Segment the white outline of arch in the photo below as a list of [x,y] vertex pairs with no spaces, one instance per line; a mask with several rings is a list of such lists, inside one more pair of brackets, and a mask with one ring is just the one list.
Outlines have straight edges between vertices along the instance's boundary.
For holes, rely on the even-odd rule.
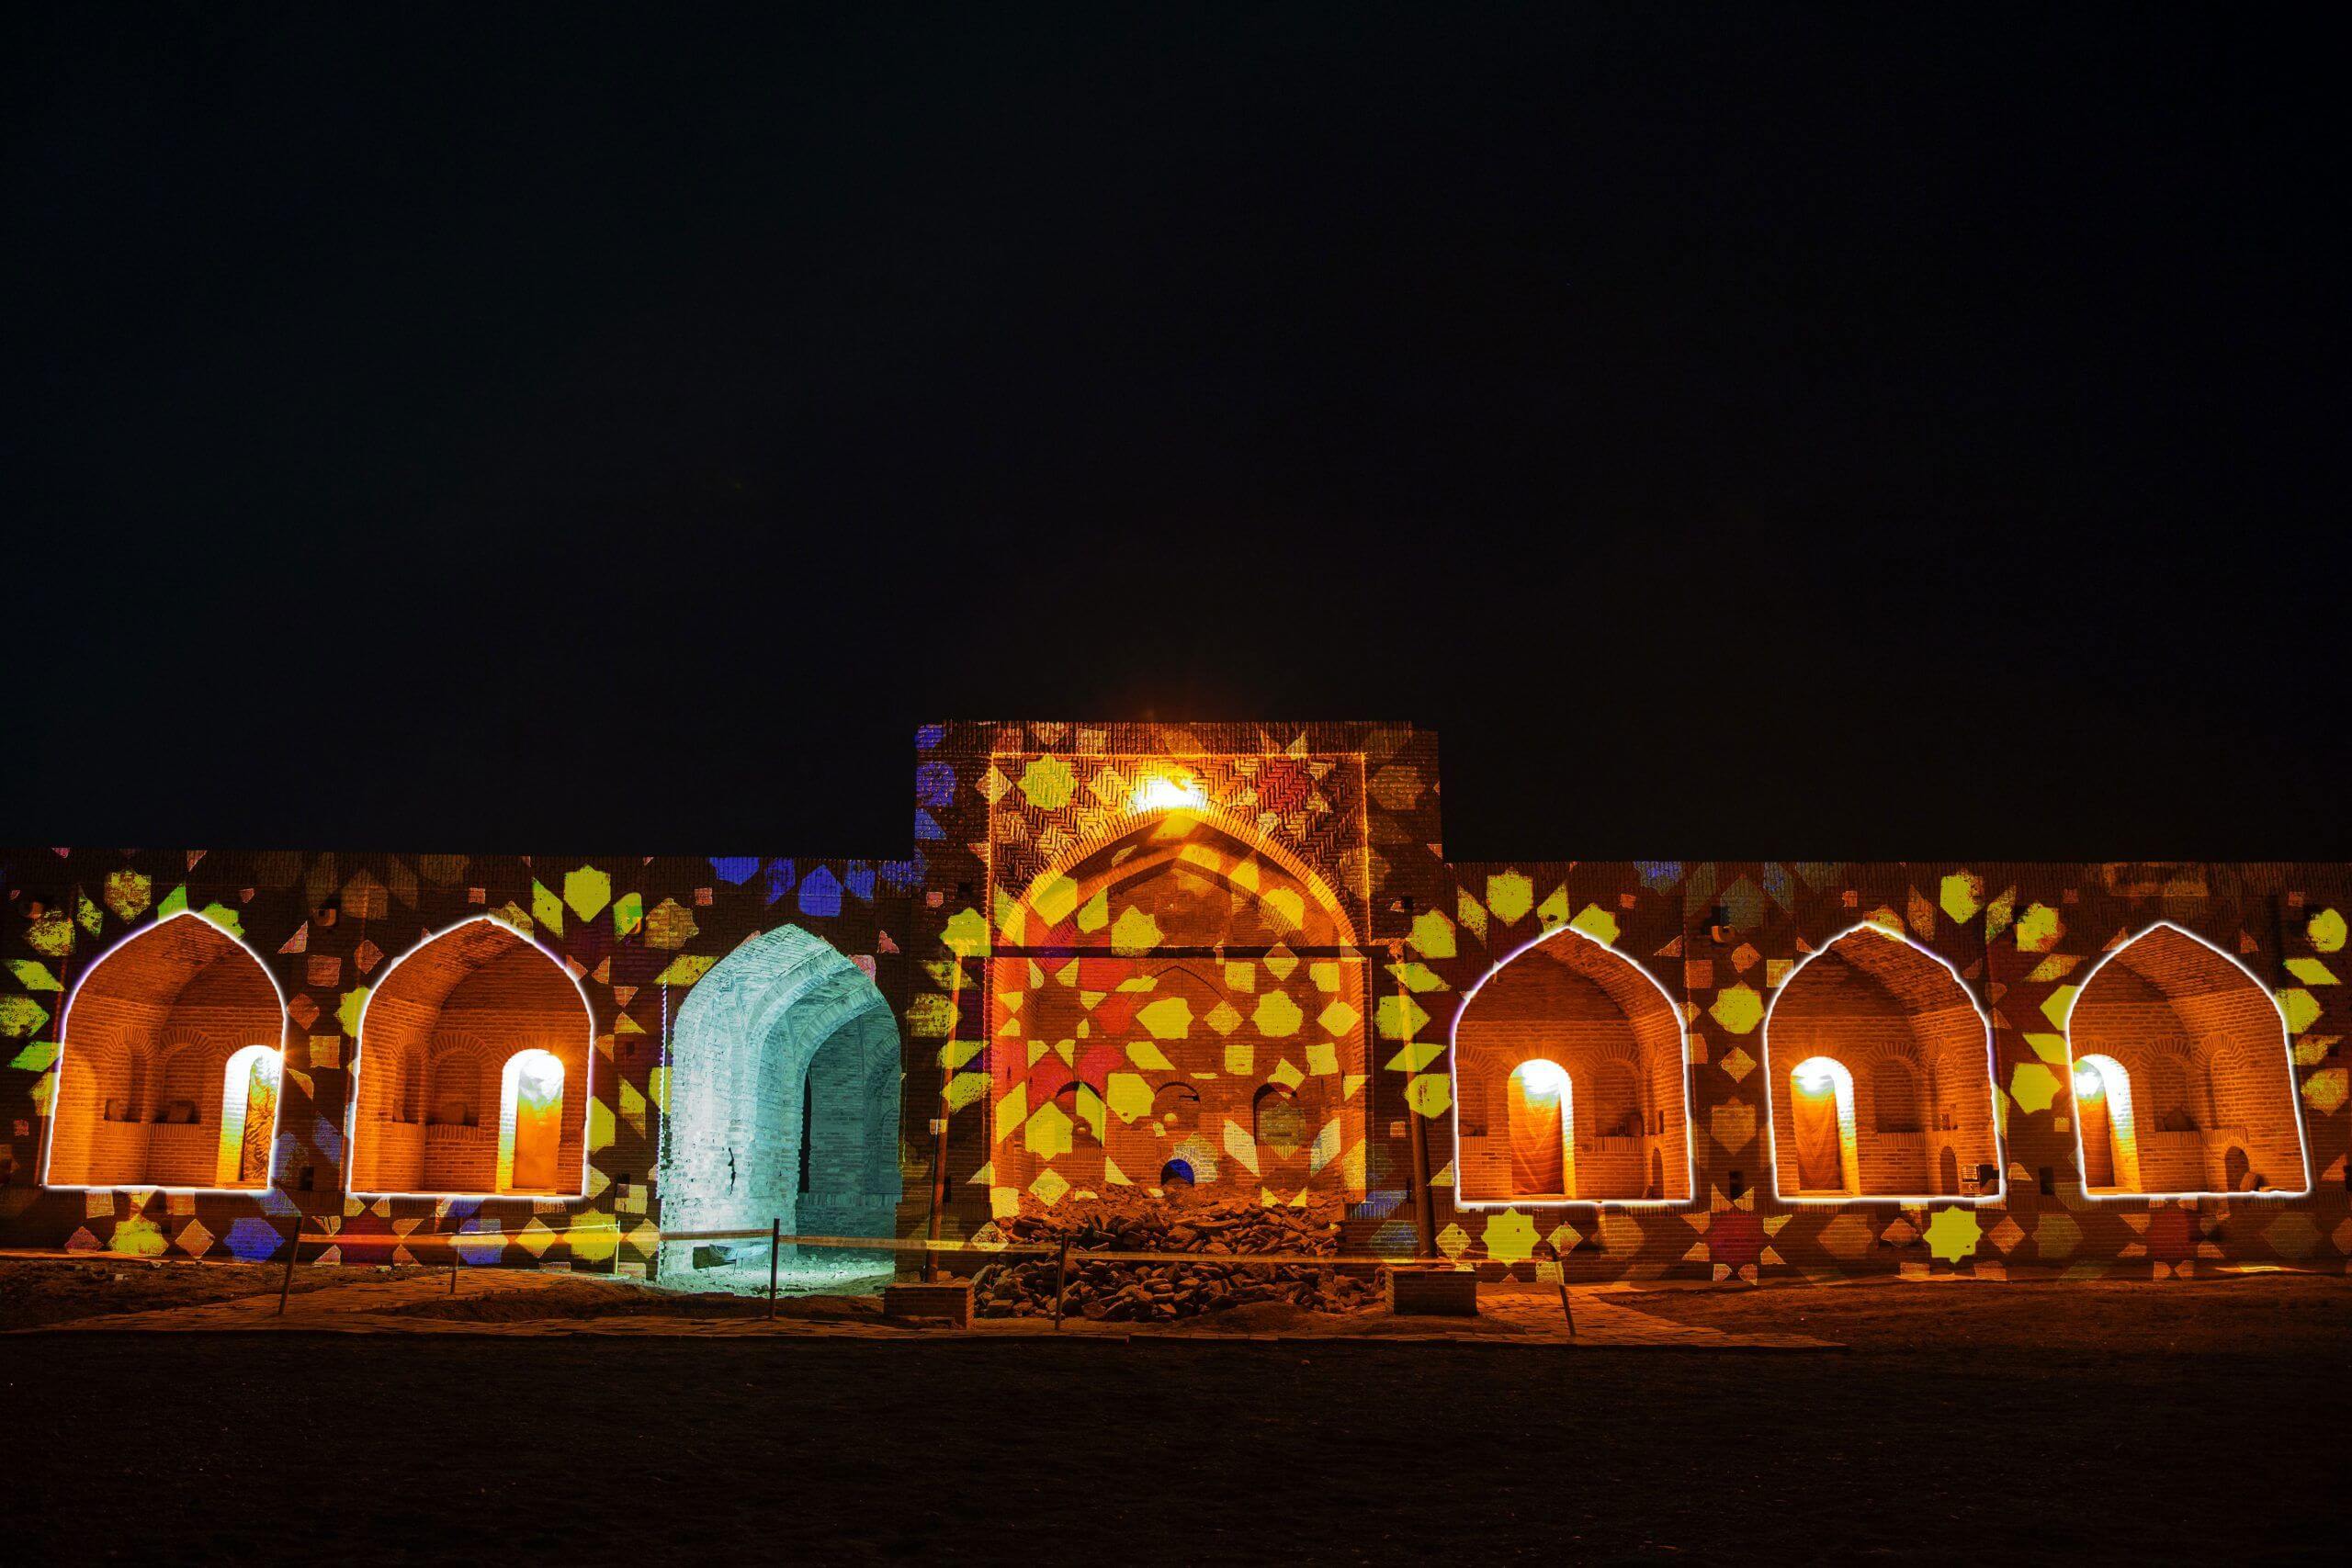
[[[1899,1206],[1955,1205],[1975,1207],[2003,1204],[2007,1199],[2007,1159],[1992,1021],[1974,991],[1950,962],[1902,931],[1865,919],[1845,929],[1800,961],[1776,987],[1760,1027],[1766,1100],[1767,1154],[1776,1202],[1796,1205],[1894,1204]],[[1774,1010],[1804,969],[1853,934],[1865,931],[1909,947],[1943,968],[1968,1001],[1984,1029],[1990,1122],[1996,1146],[1996,1185],[1992,1193],[1910,1195],[1863,1193],[1819,1196],[1784,1194],[1781,1191],[1773,1105],[1770,1032]],[[1859,1170],[1860,1135],[1858,1124],[1856,1154]]]
[[[536,939],[494,915],[485,913],[462,919],[424,937],[390,963],[370,990],[355,1032],[352,1078],[344,1130],[343,1190],[353,1198],[419,1198],[488,1201],[580,1202],[588,1199],[591,1165],[588,1129],[594,1109],[594,1082],[597,1036],[595,1010],[578,976],[562,958]],[[356,1132],[361,1077],[366,1068],[365,1039],[368,1012],[394,972],[420,951],[472,924],[492,923],[536,950],[551,962],[579,994],[587,1021],[587,1044],[582,1078],[582,1152],[579,1191],[571,1193],[475,1192],[359,1189],[350,1185],[356,1153]]]
[[[2176,1201],[2180,1199],[2284,1200],[2310,1198],[2316,1183],[2301,1109],[2301,1089],[2294,1069],[2292,1034],[2275,991],[2235,957],[2217,944],[2169,919],[2159,919],[2104,953],[2086,974],[2070,997],[2062,1031],[2068,1052],[2066,1090],[2076,1156],[2076,1173],[2085,1197],[2095,1201]],[[2146,1191],[2092,1190],[2088,1183],[2079,1116],[2074,1114],[2072,1072],[2077,1058],[2072,1033],[2075,1011],[2092,981],[2109,962],[2159,929],[2168,929],[2213,953],[2245,976],[2249,983],[2265,998],[2279,1028],[2280,1059],[2286,1074],[2290,1114],[2295,1128],[2303,1184],[2297,1190],[2268,1189],[2245,1191]]]
[[[1695,1126],[1692,1117],[1693,1090],[1688,1022],[1683,1007],[1645,964],[1569,923],[1542,931],[1497,961],[1464,996],[1447,1032],[1447,1050],[1454,1144],[1453,1207],[1458,1210],[1591,1208],[1595,1210],[1664,1209],[1696,1206],[1700,1201],[1697,1176]],[[1658,992],[1675,1021],[1681,1055],[1680,1081],[1684,1112],[1687,1191],[1682,1198],[1643,1199],[1572,1197],[1557,1199],[1469,1199],[1462,1196],[1458,1030],[1476,997],[1498,973],[1530,951],[1565,933],[1592,945],[1638,974]]]
[[[58,1126],[57,1101],[52,1098],[41,1165],[41,1189],[58,1190],[262,1194],[276,1190],[277,1142],[287,1097],[283,1086],[289,1027],[286,993],[269,964],[240,935],[199,910],[184,908],[123,936],[90,963],[76,980],[60,1017],[58,1032],[57,1095],[63,1094],[65,1054],[71,1049],[70,1021],[73,1008],[90,978],[121,950],[177,920],[191,918],[201,920],[251,957],[269,981],[278,1004],[280,1030],[277,1047],[281,1064],[281,1087],[272,1113],[270,1167],[261,1187],[221,1187],[214,1185],[123,1183],[57,1183],[48,1180]],[[218,1172],[217,1149],[212,1168]]]

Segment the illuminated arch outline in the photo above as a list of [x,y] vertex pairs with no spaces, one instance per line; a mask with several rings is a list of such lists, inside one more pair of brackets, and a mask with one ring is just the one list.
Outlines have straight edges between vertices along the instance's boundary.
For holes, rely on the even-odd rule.
[[[1562,924],[1541,932],[1497,961],[1464,996],[1446,1035],[1454,1146],[1453,1163],[1456,1183],[1452,1205],[1458,1210],[1524,1208],[1665,1209],[1694,1206],[1698,1201],[1695,1131],[1692,1119],[1688,1022],[1681,1006],[1647,967],[1572,925]],[[1468,1199],[1460,1194],[1461,1145],[1458,1030],[1477,995],[1503,968],[1535,948],[1564,934],[1589,943],[1634,972],[1657,990],[1675,1021],[1680,1057],[1679,1080],[1682,1103],[1686,1164],[1686,1197],[1642,1199],[1593,1197]]]
[[[1761,1025],[1764,1077],[1766,1150],[1776,1201],[1792,1204],[1829,1205],[1875,1204],[1986,1206],[2006,1202],[2007,1169],[2005,1127],[2001,1109],[1992,1021],[1977,997],[1951,964],[1905,933],[1875,921],[1865,920],[1846,928],[1798,963],[1775,989]],[[1984,1060],[1996,1174],[1996,1186],[1990,1193],[1916,1195],[1849,1194],[1791,1194],[1781,1191],[1772,1091],[1770,1032],[1773,1011],[1804,969],[1850,936],[1866,931],[1910,948],[1942,967],[1969,1004],[1984,1030]]]
[[[596,1014],[584,988],[569,964],[533,937],[494,915],[485,914],[468,918],[422,938],[386,966],[363,1005],[355,1036],[356,1050],[344,1130],[345,1191],[351,1196],[433,1198],[436,1199],[582,1201],[588,1195],[591,1149],[587,1134],[594,1109],[593,1081],[596,1051]],[[492,924],[544,955],[569,982],[581,1000],[587,1026],[586,1049],[583,1057],[582,1166],[578,1193],[400,1191],[354,1188],[349,1184],[360,1100],[360,1082],[367,1066],[367,1015],[386,983],[400,966],[423,950],[467,927],[477,924]]]
[[2140,1191],[2090,1189],[2079,1115],[2070,1115],[2076,1151],[2076,1171],[2086,1197],[2096,1201],[2170,1201],[2179,1199],[2277,1200],[2308,1198],[2315,1185],[2306,1132],[2301,1111],[2301,1090],[2294,1071],[2291,1035],[2275,993],[2238,959],[2215,943],[2169,919],[2159,919],[2101,955],[2069,998],[2064,1027],[2068,1055],[2067,1093],[2072,1110],[2073,1071],[2077,1060],[2072,1032],[2075,1010],[2086,990],[2107,964],[2160,929],[2167,929],[2206,949],[2239,971],[2265,999],[2270,1013],[2278,1024],[2279,1056],[2287,1081],[2290,1114],[2294,1125],[2303,1182],[2301,1188],[2221,1191]]
[[216,1185],[90,1183],[52,1183],[48,1179],[58,1126],[56,1099],[52,1099],[41,1166],[41,1187],[48,1190],[94,1191],[162,1191],[259,1193],[275,1190],[277,1145],[286,1099],[283,1070],[288,1024],[286,994],[270,966],[236,933],[200,910],[182,909],[138,931],[128,933],[100,954],[77,978],[60,1018],[58,1034],[57,1094],[62,1095],[66,1055],[71,1049],[71,1020],[74,1004],[87,982],[121,951],[182,919],[198,919],[247,954],[268,980],[278,1003],[279,1032],[277,1047],[281,1066],[280,1088],[272,1111],[270,1166],[260,1187],[220,1187]]

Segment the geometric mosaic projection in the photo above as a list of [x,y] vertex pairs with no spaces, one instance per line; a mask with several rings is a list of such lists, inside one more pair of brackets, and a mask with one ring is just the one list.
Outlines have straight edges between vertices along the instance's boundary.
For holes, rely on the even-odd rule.
[[471,1196],[515,1193],[575,1196],[584,1191],[585,1136],[593,1024],[585,999],[570,973],[547,952],[496,919],[481,917],[459,924],[413,949],[384,972],[366,1002],[360,1023],[350,1135],[350,1191]]
[[49,1186],[260,1189],[268,1185],[285,1019],[280,993],[262,963],[234,938],[198,914],[184,912],[148,927],[111,950],[85,974],[67,1008],[45,1181]]
[[2290,1196],[2309,1190],[2310,1179],[2283,1019],[2268,992],[2231,957],[2176,927],[2160,922],[2102,960],[2082,985],[2068,1017],[2075,1115],[2084,1184],[2094,1196],[2178,1196],[2260,1193]]
[[[888,1002],[867,975],[827,942],[786,925],[740,945],[697,982],[678,1011],[672,1034],[664,1141],[658,1183],[666,1231],[765,1230],[777,1220],[786,1235],[892,1235],[902,1187],[899,1131],[902,1068],[899,1035]],[[662,1258],[662,1269],[673,1273],[695,1267],[691,1246]],[[763,1242],[726,1252],[765,1263]]]
[[1368,965],[1356,945],[1355,928],[1335,889],[1256,826],[1169,789],[1160,806],[1148,785],[1104,835],[1073,849],[1001,905],[989,1002],[992,1175],[997,1192],[1054,1201],[1065,1193],[1227,1188],[1247,1194],[1363,1193]]
[[1990,1025],[1965,986],[1942,961],[1878,924],[1863,924],[1844,933],[1789,973],[1774,998],[1763,1032],[1763,1071],[1771,1097],[1771,1145],[1777,1194],[1793,1201],[1874,1200],[1992,1201],[2002,1190],[2001,1156],[1996,1134]]
[[1657,982],[1634,963],[1574,928],[1563,927],[1505,961],[1487,976],[1463,1008],[1453,1036],[1457,1201],[1466,1205],[1527,1201],[1682,1202],[1690,1197],[1684,1038],[1679,1014]]

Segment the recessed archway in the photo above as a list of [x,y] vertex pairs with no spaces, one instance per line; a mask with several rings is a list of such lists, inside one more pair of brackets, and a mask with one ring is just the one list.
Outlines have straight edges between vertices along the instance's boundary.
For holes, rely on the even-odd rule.
[[[672,1041],[668,1106],[659,1180],[665,1232],[781,1229],[786,1234],[867,1236],[892,1235],[901,1191],[899,1119],[902,1065],[896,1020],[870,976],[830,943],[797,927],[785,926],[745,942],[698,981],[679,1010]],[[713,1279],[740,1263],[765,1287],[765,1243],[709,1245],[684,1242],[663,1249],[663,1273],[702,1269]],[[872,1271],[872,1260],[839,1253],[808,1252],[789,1265],[798,1277]]]
[[286,1024],[282,993],[260,959],[231,933],[202,915],[184,910],[119,942],[85,972],[69,999],[62,1023],[56,1100],[51,1113],[44,1184],[67,1188],[163,1187],[201,1190],[256,1190],[268,1186],[277,1133],[279,1072]]
[[1680,1014],[1668,994],[1648,972],[1583,932],[1564,926],[1502,960],[1465,998],[1453,1034],[1456,1202],[1463,1206],[1577,1202],[1622,1205],[1689,1201],[1692,1185],[1687,1101],[1686,1044]]
[[368,997],[360,1020],[349,1132],[349,1190],[366,1194],[580,1196],[585,1191],[587,1104],[592,1092],[593,1015],[577,980],[553,955],[498,919],[481,916],[424,941],[386,968]]
[[1989,1019],[1948,964],[1896,931],[1870,922],[1849,929],[1797,964],[1776,991],[1763,1027],[1764,1077],[1770,1099],[1770,1138],[1776,1195],[1790,1201],[1995,1201],[2005,1188],[1995,1103]]
[[2285,1020],[2267,989],[2230,954],[2177,926],[2161,921],[2100,959],[2076,991],[2067,1016],[2079,1171],[2092,1197],[2298,1196],[2310,1191],[2311,1179]]
[[991,1015],[991,1168],[997,1188],[1049,1201],[1123,1186],[1166,1191],[1159,1175],[1180,1167],[1193,1185],[1295,1196],[1311,1190],[1358,1196],[1365,1190],[1367,968],[1345,898],[1292,850],[1249,824],[1211,808],[1180,807],[1127,814],[1064,855],[1003,906]]

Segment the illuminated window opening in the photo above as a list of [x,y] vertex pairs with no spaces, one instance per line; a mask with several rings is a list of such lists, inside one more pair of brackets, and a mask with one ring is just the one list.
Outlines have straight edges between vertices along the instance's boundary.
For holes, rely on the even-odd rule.
[[1569,1075],[1555,1062],[1538,1057],[1521,1064],[1510,1074],[1508,1097],[1512,1191],[1514,1196],[1566,1199],[1575,1196],[1575,1152],[1571,1135],[1573,1090]]
[[1849,1071],[1833,1057],[1815,1056],[1798,1064],[1790,1073],[1792,1107],[1793,1155],[1799,1194],[1859,1194],[1861,1185],[1855,1132],[1853,1083]]
[[214,1185],[220,1188],[260,1188],[268,1186],[282,1065],[281,1052],[268,1045],[256,1044],[244,1047],[231,1055],[224,1072],[220,1119]]

